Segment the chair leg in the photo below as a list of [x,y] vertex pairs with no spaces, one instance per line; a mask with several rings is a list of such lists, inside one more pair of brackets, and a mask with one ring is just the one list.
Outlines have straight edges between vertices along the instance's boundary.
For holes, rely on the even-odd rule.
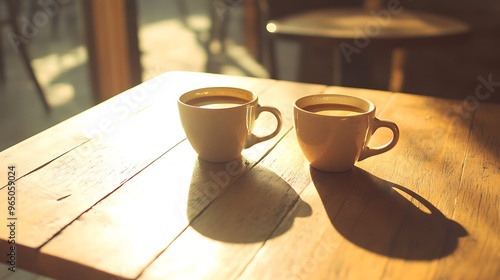
[[0,83],[5,83],[6,79],[5,72],[5,63],[4,59],[2,45],[3,47],[2,36],[3,38],[2,30],[2,26],[0,22]]
[[225,44],[228,24],[230,20],[230,10],[224,10],[223,11],[224,7],[219,7],[217,3],[210,3],[210,16],[211,26],[210,30],[208,43],[209,49],[212,53],[212,54],[217,53],[217,54],[225,52]]
[[220,53],[220,47],[217,40],[218,39],[219,29],[220,24],[218,16],[214,2],[210,1],[207,1],[207,6],[209,11],[210,27],[207,40],[204,46],[205,51],[207,58],[205,66],[205,72],[212,73],[219,73],[219,64],[215,56]]
[[341,86],[342,84],[342,59],[341,50],[340,48],[337,44],[333,49],[333,85],[337,86]]
[[271,38],[270,38],[267,43],[269,45],[268,47],[269,51],[268,56],[269,54],[269,64],[270,62],[269,71],[270,77],[274,79],[278,79],[278,65],[276,51],[276,44],[275,39]]
[[393,92],[400,92],[402,88],[404,81],[404,66],[406,58],[406,51],[401,48],[397,48],[393,50],[392,54],[391,69],[389,85],[389,90]]
[[188,10],[186,3],[186,0],[176,0],[178,9],[180,13],[181,19],[185,24],[187,24]]
[[[278,66],[276,51],[276,39],[271,36],[273,35],[267,34],[261,34],[260,36],[261,40],[259,40],[259,46],[262,50],[260,56],[261,63],[265,66],[271,79],[278,79],[278,73],[277,64]],[[267,31],[262,31],[265,32]]]
[[[31,64],[31,60],[28,54],[25,44],[19,44],[19,50],[23,61],[28,71],[28,73],[34,84],[41,100],[46,111],[49,112],[51,108],[46,99],[43,90],[40,85],[37,79]],[[10,16],[10,20],[13,31],[17,34],[21,34],[19,27],[17,23],[17,11],[15,5],[16,4],[14,0],[7,0],[7,6],[9,10]]]

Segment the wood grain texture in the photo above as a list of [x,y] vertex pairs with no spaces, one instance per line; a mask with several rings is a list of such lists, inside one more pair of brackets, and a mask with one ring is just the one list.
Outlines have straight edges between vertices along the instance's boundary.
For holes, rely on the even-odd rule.
[[375,176],[393,184],[392,190],[398,193],[397,197],[403,198],[410,203],[406,211],[402,211],[405,215],[397,234],[387,245],[392,246],[390,256],[403,256],[398,259],[388,258],[379,276],[391,279],[404,275],[411,275],[415,278],[433,278],[440,259],[451,257],[459,247],[459,243],[467,236],[468,228],[464,228],[461,221],[455,219],[452,214],[455,210],[455,201],[460,189],[459,187],[463,164],[466,153],[471,120],[448,118],[448,111],[458,103],[453,101],[414,95],[396,94],[389,106],[394,109],[384,112],[383,117],[394,121],[399,124],[401,133],[400,142],[394,150],[377,158],[377,164],[371,164],[368,160],[360,164],[361,167]]
[[498,107],[487,104],[481,104],[475,113],[468,142],[463,170],[452,215],[454,219],[460,222],[468,230],[468,236],[459,243],[458,249],[452,258],[443,259],[436,272],[435,278],[476,279],[500,279],[500,188],[500,130],[500,120]]
[[[341,279],[495,279],[500,277],[500,242],[499,207],[500,157],[499,106],[482,104],[467,116],[456,115],[454,109],[460,102],[423,96],[250,78],[179,72],[165,74],[150,92],[152,97],[133,107],[122,107],[124,117],[113,123],[113,131],[84,139],[79,129],[64,131],[64,126],[53,128],[0,154],[16,157],[14,151],[22,147],[39,151],[42,159],[31,165],[26,154],[17,158],[36,169],[18,179],[18,253],[23,259],[19,266],[54,278],[69,279],[76,275],[84,279]],[[377,117],[397,123],[402,134],[394,150],[356,163],[352,170],[340,173],[326,173],[310,168],[298,146],[293,128],[293,103],[298,97],[319,93],[347,94],[370,99],[377,107]],[[234,86],[250,89],[258,94],[260,104],[277,107],[283,113],[284,127],[278,136],[244,151],[241,158],[227,163],[210,163],[198,159],[185,137],[179,122],[175,100],[182,92],[204,86]],[[114,114],[105,103],[74,118],[67,123],[95,123]],[[69,145],[46,152],[48,141],[38,145],[37,137],[52,135],[56,139],[64,139],[65,134],[76,141]],[[276,127],[272,114],[262,114],[256,124],[255,134],[264,134]],[[379,130],[368,145],[379,145],[392,136],[387,130]],[[6,251],[6,232],[0,231],[0,252]],[[116,98],[134,98],[135,92],[126,92]],[[7,201],[7,193],[4,187],[0,192],[0,201]],[[119,106],[127,104],[125,99],[115,99]],[[0,211],[0,218],[6,219],[5,209]]]

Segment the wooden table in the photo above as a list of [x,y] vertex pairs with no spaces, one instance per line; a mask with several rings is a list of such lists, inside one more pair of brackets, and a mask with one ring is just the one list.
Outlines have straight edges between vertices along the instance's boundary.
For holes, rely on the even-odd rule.
[[[426,48],[449,47],[465,43],[469,39],[471,27],[465,22],[442,15],[409,9],[399,1],[362,0],[363,5],[347,7],[334,1],[295,1],[277,0],[271,1],[248,1],[245,6],[246,30],[250,38],[246,42],[247,47],[252,53],[256,45],[260,46],[264,53],[257,56],[266,65],[272,78],[279,77],[278,68],[279,48],[275,43],[277,38],[297,42],[306,49],[314,47],[310,52],[314,54],[302,59],[301,75],[310,76],[304,80],[318,80],[318,71],[319,65],[325,65],[325,60],[333,59],[332,69],[325,72],[332,72],[332,83],[339,86],[347,84],[342,75],[346,67],[352,69],[354,65],[346,66],[352,62],[366,59],[357,56],[367,49],[379,48],[382,52],[374,55],[385,57],[384,51],[392,50],[387,88],[391,91],[401,91],[404,84],[404,71],[407,51],[416,48]],[[251,21],[256,17],[262,19],[259,27],[263,36],[261,42],[255,39],[255,24]],[[331,46],[333,56],[317,55],[318,50]],[[358,71],[367,72],[366,65],[357,66]],[[377,72],[386,71],[382,68],[376,67]],[[353,83],[360,84],[359,77]],[[291,59],[283,55],[282,59]]]
[[[14,237],[4,226],[0,233],[0,250],[4,263],[9,252],[7,240],[16,239],[16,267],[61,279],[234,279],[500,279],[500,130],[500,105],[481,104],[474,111],[461,100],[454,101],[415,95],[262,79],[182,72],[170,72],[142,84],[1,152],[1,218],[4,224],[15,223]],[[311,169],[301,154],[292,127],[292,104],[298,97],[317,93],[341,93],[370,98],[376,105],[379,118],[395,121],[400,126],[401,138],[396,148],[382,155],[362,161],[349,173],[324,173]],[[200,161],[187,141],[178,118],[176,99],[181,93],[194,88],[217,85],[242,87],[258,93],[261,103],[278,107],[284,116],[284,128],[278,137],[245,150],[241,159],[217,164]],[[256,133],[263,133],[274,128],[273,116],[262,115]],[[8,166],[14,166],[16,193],[8,193]],[[9,194],[16,197],[15,209],[11,217],[7,212]],[[383,142],[390,133],[379,131],[372,139],[373,143]]]

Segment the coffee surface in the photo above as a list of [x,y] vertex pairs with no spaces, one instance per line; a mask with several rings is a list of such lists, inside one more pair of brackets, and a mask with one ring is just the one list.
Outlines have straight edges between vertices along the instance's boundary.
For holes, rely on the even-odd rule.
[[205,97],[196,98],[185,103],[187,103],[187,104],[203,108],[228,108],[233,107],[244,104],[250,102],[247,100],[235,97],[227,96],[207,96]]
[[303,109],[310,112],[322,115],[331,116],[348,116],[361,114],[367,112],[362,109],[355,106],[342,104],[315,104],[308,106],[304,107]]

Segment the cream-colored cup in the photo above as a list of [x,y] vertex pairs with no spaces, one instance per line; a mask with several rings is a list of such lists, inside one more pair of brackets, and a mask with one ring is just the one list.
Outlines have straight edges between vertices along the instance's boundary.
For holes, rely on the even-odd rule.
[[[257,95],[247,90],[228,87],[212,87],[193,90],[180,96],[178,100],[178,106],[181,122],[188,140],[201,159],[213,162],[223,162],[232,160],[240,156],[243,150],[255,144],[275,137],[282,128],[282,119],[279,110],[273,107],[259,106]],[[267,136],[257,136],[252,133],[255,121],[264,110],[271,113],[277,118],[277,128]]]
[[[339,172],[351,169],[357,161],[363,160],[369,157],[383,153],[390,150],[397,144],[399,137],[399,129],[395,123],[381,120],[375,117],[375,105],[368,100],[352,96],[333,94],[310,95],[299,99],[294,103],[294,126],[298,142],[302,151],[311,166],[319,170],[330,172]],[[387,144],[374,148],[368,147],[369,140],[374,132],[381,127],[386,127],[393,131],[393,138]]]

